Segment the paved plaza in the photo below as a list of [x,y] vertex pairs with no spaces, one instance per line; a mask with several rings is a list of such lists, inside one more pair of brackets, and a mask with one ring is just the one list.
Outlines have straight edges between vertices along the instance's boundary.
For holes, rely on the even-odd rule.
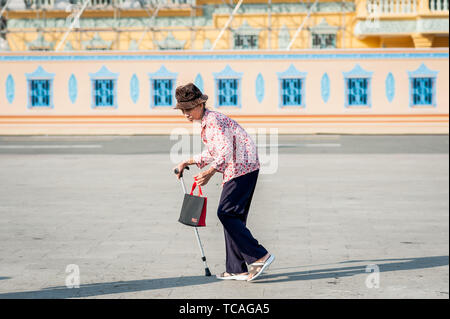
[[[274,173],[260,174],[249,215],[248,225],[252,233],[276,258],[268,272],[253,282],[219,281],[214,276],[206,277],[193,229],[177,222],[182,200],[182,189],[172,170],[176,163],[171,162],[169,152],[174,143],[168,136],[58,136],[0,136],[0,298],[323,298],[449,298],[449,168],[448,135],[422,136],[382,136],[298,135],[279,137]],[[207,227],[199,229],[209,267],[214,275],[224,271],[225,253],[223,229],[216,214],[221,188],[221,176],[217,173],[203,189],[208,199]],[[79,288],[67,288],[66,284],[75,274],[79,273]],[[187,186],[191,185],[193,175],[201,171],[192,166],[185,176]]]

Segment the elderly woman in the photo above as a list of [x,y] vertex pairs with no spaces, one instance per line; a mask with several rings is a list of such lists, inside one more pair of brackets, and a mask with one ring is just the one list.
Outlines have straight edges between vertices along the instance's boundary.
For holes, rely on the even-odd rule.
[[184,115],[190,122],[201,121],[201,137],[206,149],[201,153],[188,160],[182,162],[177,165],[179,171],[178,178],[185,167],[189,165],[196,165],[201,169],[210,163],[210,168],[195,176],[198,185],[205,186],[216,172],[223,174],[222,191],[217,213],[224,228],[226,251],[226,271],[216,277],[220,279],[244,280],[251,281],[257,278],[273,262],[274,258],[252,235],[246,226],[246,222],[260,167],[256,146],[245,130],[235,121],[221,113],[206,109],[206,103],[208,96],[203,94],[194,84],[190,83],[176,88],[177,109],[181,109]]

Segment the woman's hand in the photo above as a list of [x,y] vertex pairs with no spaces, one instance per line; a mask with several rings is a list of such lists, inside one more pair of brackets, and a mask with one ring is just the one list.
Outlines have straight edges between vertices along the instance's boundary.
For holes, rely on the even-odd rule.
[[176,174],[178,179],[180,179],[182,173],[186,166],[187,168],[188,164],[188,163],[184,161],[180,163],[175,167],[174,166],[174,170],[177,169],[178,169],[178,174]]
[[212,176],[214,175],[216,171],[214,168],[211,168],[207,170],[202,172],[195,176],[194,177],[194,178],[199,186],[203,186],[207,184]]

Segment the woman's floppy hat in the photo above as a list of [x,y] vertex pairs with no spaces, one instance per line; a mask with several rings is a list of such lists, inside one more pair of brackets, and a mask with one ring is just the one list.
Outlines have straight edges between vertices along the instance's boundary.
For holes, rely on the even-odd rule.
[[175,109],[183,109],[185,110],[193,108],[200,104],[204,102],[208,99],[208,96],[204,94],[192,83],[187,83],[189,84],[179,86],[176,88],[175,95],[177,102]]

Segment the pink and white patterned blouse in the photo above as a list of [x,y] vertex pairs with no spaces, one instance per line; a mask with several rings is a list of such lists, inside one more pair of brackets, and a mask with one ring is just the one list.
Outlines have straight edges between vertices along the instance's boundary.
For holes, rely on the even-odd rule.
[[197,165],[200,169],[209,164],[224,175],[222,185],[232,179],[259,169],[260,165],[256,145],[247,132],[234,120],[219,112],[213,111],[206,109],[201,122],[201,137],[206,149],[200,154],[194,156],[193,158]]

